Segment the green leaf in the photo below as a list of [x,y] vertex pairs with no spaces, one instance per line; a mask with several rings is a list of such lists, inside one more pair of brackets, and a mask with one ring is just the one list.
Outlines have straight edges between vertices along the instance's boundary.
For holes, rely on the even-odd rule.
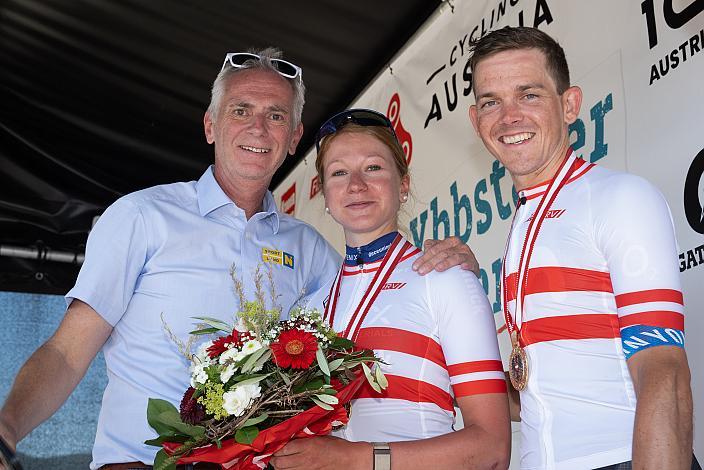
[[378,393],[382,392],[381,391],[379,384],[377,384],[373,376],[372,376],[370,368],[364,363],[361,363],[361,365],[368,382],[373,389]]
[[381,389],[386,389],[388,386],[388,381],[385,376],[379,365],[377,365],[375,369],[375,378]]
[[331,406],[321,401],[314,397],[310,397],[313,402],[318,406],[324,409],[325,410],[331,411],[335,409]]
[[273,374],[273,372],[269,373],[249,376],[251,377],[250,378],[237,382],[229,389],[231,390],[237,387],[238,386],[250,384],[254,384],[258,383],[263,380],[269,376]]
[[331,405],[338,404],[339,402],[338,398],[336,396],[324,394],[318,394],[314,395],[314,397],[323,402]]
[[210,317],[192,317],[195,319],[200,320],[214,328],[218,331],[223,331],[231,334],[233,330],[232,326],[218,319]]
[[162,434],[157,438],[144,441],[145,444],[153,446],[161,447],[163,442],[177,442],[182,443],[192,438],[189,436],[178,434]]
[[350,350],[354,348],[354,342],[346,338],[339,336],[337,336],[331,340],[331,347],[335,349],[339,349]]
[[255,363],[264,355],[268,352],[271,354],[270,350],[266,347],[262,347],[262,348],[247,356],[246,355],[246,359],[241,367],[241,372],[245,373],[249,372],[254,369]]
[[166,462],[169,458],[168,454],[162,449],[156,453],[153,466],[154,470],[176,470],[176,466],[175,461],[167,464]]
[[266,362],[270,360],[273,354],[273,353],[270,349],[266,348],[266,352],[258,359],[257,360],[252,367],[252,370],[257,370],[261,368]]
[[329,368],[330,372],[337,370],[344,361],[344,358],[339,358],[329,362]]
[[185,423],[181,420],[180,415],[174,416],[169,410],[160,414],[158,417],[161,423],[170,427],[179,433],[196,438],[202,437],[205,433],[205,428],[202,426],[196,426]]
[[270,416],[266,413],[263,413],[258,416],[247,420],[242,424],[243,427],[252,426],[261,422],[265,421]]
[[292,382],[290,378],[289,378],[287,374],[278,368],[275,370],[277,371],[279,376],[283,379],[284,383],[288,386],[290,386]]
[[294,394],[300,393],[306,391],[317,390],[322,388],[324,384],[323,378],[320,377],[299,385],[294,388],[293,391]]
[[212,328],[207,328],[190,331],[189,334],[194,335],[202,335],[215,333],[222,330],[215,328],[210,327]]
[[238,443],[245,444],[251,444],[257,436],[259,434],[259,430],[254,426],[248,426],[240,429],[236,431],[235,435],[235,439]]
[[163,418],[165,416],[171,416],[170,423],[176,419],[180,420],[180,413],[172,404],[165,400],[159,399],[149,398],[147,409],[147,419],[150,426],[160,435],[171,433],[173,433],[174,429],[170,424],[164,423]]
[[324,374],[328,376],[330,375],[330,371],[328,363],[324,353],[320,347],[316,351],[316,358],[320,369]]

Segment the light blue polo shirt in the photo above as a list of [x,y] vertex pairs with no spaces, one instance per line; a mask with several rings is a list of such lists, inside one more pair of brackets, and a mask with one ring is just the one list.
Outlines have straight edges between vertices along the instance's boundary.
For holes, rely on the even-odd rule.
[[233,322],[238,303],[229,270],[234,262],[237,274],[243,280],[247,297],[254,299],[253,271],[263,262],[264,250],[272,250],[266,264],[272,268],[280,306],[285,315],[304,292],[313,293],[335,274],[342,260],[336,252],[310,225],[277,211],[272,195],[267,191],[262,211],[246,220],[245,213],[231,201],[216,182],[210,167],[198,181],[157,186],[124,196],[109,207],[100,218],[88,238],[86,256],[75,286],[66,296],[68,304],[75,298],[87,303],[115,328],[103,348],[109,381],[104,393],[93,452],[92,470],[106,463],[140,461],[151,464],[158,449],[142,443],[157,436],[146,421],[147,400],[151,397],[165,399],[177,406],[189,384],[188,364],[162,326],[162,315],[172,332],[185,343],[196,322],[192,316],[210,316]]

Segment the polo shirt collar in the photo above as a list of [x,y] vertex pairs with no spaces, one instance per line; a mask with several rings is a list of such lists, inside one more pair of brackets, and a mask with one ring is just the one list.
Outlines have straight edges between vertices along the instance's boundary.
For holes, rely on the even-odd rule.
[[[201,216],[205,216],[217,209],[228,204],[232,204],[239,212],[244,213],[227,195],[220,186],[214,176],[213,169],[215,169],[212,164],[205,171],[196,184],[197,197],[199,209]],[[280,224],[280,215],[276,206],[272,193],[268,190],[264,196],[263,205],[263,211],[254,215],[252,218],[266,218],[270,220],[271,227],[274,234],[278,233]]]

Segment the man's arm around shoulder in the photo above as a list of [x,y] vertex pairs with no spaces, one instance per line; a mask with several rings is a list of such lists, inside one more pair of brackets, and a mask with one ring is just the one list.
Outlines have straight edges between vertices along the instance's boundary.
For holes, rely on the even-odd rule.
[[8,397],[0,412],[0,434],[14,450],[17,443],[36,427],[51,416],[61,406],[83,377],[91,362],[112,332],[112,326],[88,305],[78,300],[74,300],[57,330],[51,338],[35,351],[19,371]]
[[692,396],[690,384],[690,373],[684,348],[670,346],[659,346],[650,348],[639,352],[627,360],[637,398],[637,403],[633,442],[633,469],[689,469],[691,465],[692,449]]

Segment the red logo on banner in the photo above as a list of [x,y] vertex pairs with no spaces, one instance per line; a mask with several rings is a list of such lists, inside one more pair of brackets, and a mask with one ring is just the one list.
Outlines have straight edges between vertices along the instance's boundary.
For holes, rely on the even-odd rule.
[[284,213],[288,214],[293,215],[295,210],[295,197],[296,185],[294,181],[294,184],[286,191],[282,194],[281,199],[281,209]]
[[410,165],[412,154],[412,136],[403,126],[400,117],[400,108],[401,106],[399,94],[395,93],[392,97],[388,106],[387,115],[392,124],[397,136],[406,156],[407,163]]
[[318,175],[315,175],[311,181],[310,191],[309,195],[309,199],[313,198],[319,193],[321,188],[320,189],[319,179]]

